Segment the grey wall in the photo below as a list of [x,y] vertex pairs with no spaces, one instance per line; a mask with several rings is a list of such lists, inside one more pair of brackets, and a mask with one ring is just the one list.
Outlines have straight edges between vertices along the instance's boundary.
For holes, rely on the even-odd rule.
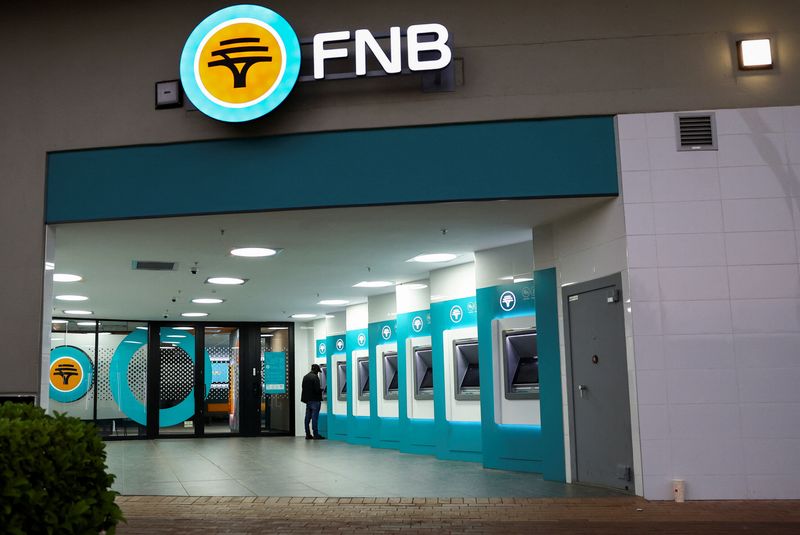
[[[0,236],[0,337],[15,340],[14,347],[1,353],[0,392],[38,390],[44,240],[43,209],[46,152],[55,150],[350,128],[531,117],[796,104],[800,80],[800,33],[800,3],[793,1],[708,0],[691,2],[627,1],[408,1],[404,2],[330,1],[291,2],[274,0],[268,4],[286,17],[302,38],[321,31],[366,27],[378,32],[393,24],[438,21],[450,27],[456,47],[455,55],[463,60],[463,83],[454,94],[422,94],[415,78],[301,84],[276,112],[253,124],[232,126],[214,122],[197,113],[180,110],[153,111],[153,82],[177,77],[179,56],[185,38],[201,18],[230,2],[196,1],[179,4],[147,1],[120,3],[96,2],[38,2],[6,9],[0,22],[0,34],[4,36],[3,83],[0,87]],[[780,70],[771,74],[739,77],[733,74],[730,34],[765,31],[777,33]]]

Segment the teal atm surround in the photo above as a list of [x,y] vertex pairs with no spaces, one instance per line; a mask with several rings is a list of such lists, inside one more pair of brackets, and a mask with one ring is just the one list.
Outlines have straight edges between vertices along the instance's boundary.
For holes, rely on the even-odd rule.
[[[379,415],[379,406],[383,393],[377,390],[378,381],[376,379],[373,383],[373,390],[370,400],[370,429],[371,439],[370,443],[373,447],[381,448],[400,449],[400,417],[388,417]],[[372,378],[378,378],[378,359],[383,357],[377,353],[377,347],[383,345],[397,342],[397,320],[370,323],[368,327],[370,374]],[[398,399],[402,387],[398,388]],[[398,379],[398,385],[402,383]]]
[[[431,335],[434,372],[434,403],[436,432],[438,437],[436,454],[439,459],[482,462],[482,443],[481,422],[448,421],[446,415],[446,387],[444,333],[449,330],[473,327],[477,326],[477,305],[476,296],[433,303],[431,303]],[[461,312],[457,315],[451,313],[457,306]],[[459,318],[455,322],[452,317]]]
[[[349,432],[349,423],[348,412],[341,414],[336,414],[334,410],[334,406],[337,402],[337,385],[334,379],[337,375],[337,362],[346,357],[347,343],[347,338],[344,333],[339,335],[331,335],[326,338],[326,363],[328,372],[327,375],[327,401],[328,405],[326,427],[328,431],[327,438],[334,440],[347,440]],[[349,411],[349,400],[347,404]],[[348,388],[348,392],[352,389]],[[322,426],[320,430],[322,433]]]
[[330,386],[331,381],[328,372],[329,369],[327,355],[327,339],[315,339],[315,363],[319,364],[324,371],[320,375],[321,385],[324,390],[323,395],[323,409],[320,413],[318,422],[320,434],[327,437],[329,435],[328,424],[328,415],[330,411],[329,406],[330,400],[328,395],[331,391]]
[[348,430],[347,441],[352,444],[369,445],[371,434],[371,420],[372,410],[369,416],[360,416],[355,414],[354,407],[358,394],[357,381],[352,380],[357,377],[357,360],[353,353],[369,350],[369,334],[368,329],[359,329],[346,331],[347,367],[349,386],[347,394],[347,410]]
[[414,379],[408,375],[408,359],[413,359],[413,355],[407,355],[407,343],[408,339],[431,337],[431,313],[429,309],[397,314],[397,340],[398,372],[400,388],[398,392],[399,412],[400,450],[405,453],[435,455],[437,451],[438,437],[435,418],[426,419],[410,418],[408,408],[411,401],[408,394],[408,384]]
[[[555,268],[534,272],[534,282],[511,284],[477,289],[480,372],[482,389],[481,402],[482,453],[484,466],[488,468],[542,473],[547,480],[565,481],[559,336],[558,331],[557,290]],[[525,315],[536,315],[539,368],[541,425],[518,425],[498,424],[495,420],[494,392],[495,384],[494,377],[492,337],[492,320]],[[514,309],[507,311],[501,307],[502,296],[508,291],[516,295]]]

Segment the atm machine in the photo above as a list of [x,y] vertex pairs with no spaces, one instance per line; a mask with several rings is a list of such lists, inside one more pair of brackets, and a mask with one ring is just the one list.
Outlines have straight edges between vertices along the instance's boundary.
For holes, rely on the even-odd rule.
[[446,417],[448,421],[465,422],[480,422],[481,418],[480,405],[480,380],[477,331],[476,327],[446,330],[443,335],[444,362],[445,374],[445,401]]
[[369,369],[369,354],[367,350],[357,350],[352,353],[352,361],[354,365],[349,378],[352,385],[352,410],[354,416],[370,416],[370,389],[371,385]]
[[395,343],[390,343],[376,346],[377,366],[376,390],[377,402],[378,417],[390,417],[397,418],[399,415],[399,383],[397,347]]
[[341,361],[337,363],[337,400],[345,402],[347,401],[348,384],[347,375],[347,365],[345,361]]
[[424,346],[417,346],[413,348],[413,357],[414,372],[413,376],[414,384],[414,399],[419,400],[432,400],[434,390],[432,354],[432,349],[430,345]]
[[406,396],[408,417],[412,419],[434,419],[434,383],[431,341],[430,335],[425,337],[410,338],[406,340],[406,375],[409,379],[406,384],[407,392]]
[[319,378],[321,386],[322,392],[322,400],[326,402],[328,398],[327,395],[327,364],[320,364],[320,369]]
[[539,367],[535,315],[493,320],[492,325],[493,369],[495,408],[495,421],[499,424],[540,425],[539,387]]

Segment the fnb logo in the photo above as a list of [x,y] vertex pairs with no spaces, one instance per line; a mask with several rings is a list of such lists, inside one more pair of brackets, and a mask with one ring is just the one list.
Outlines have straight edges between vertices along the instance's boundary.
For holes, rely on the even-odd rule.
[[85,352],[75,346],[57,346],[51,350],[50,356],[49,379],[49,394],[51,399],[64,403],[70,403],[84,397],[91,387],[93,380],[92,361]]
[[268,113],[284,100],[296,82],[300,67],[300,46],[296,34],[286,20],[276,13],[264,7],[251,5],[238,5],[221,10],[211,15],[198,25],[187,40],[181,59],[181,78],[186,94],[199,110],[216,119],[232,122],[248,121]]
[[63,392],[69,392],[77,388],[81,383],[83,376],[83,371],[79,362],[71,357],[61,357],[54,361],[50,367],[50,383],[54,388]]

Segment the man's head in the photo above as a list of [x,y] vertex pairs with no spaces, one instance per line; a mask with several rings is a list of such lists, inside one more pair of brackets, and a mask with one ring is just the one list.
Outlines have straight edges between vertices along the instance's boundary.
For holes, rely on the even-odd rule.
[[321,370],[320,366],[316,364],[312,364],[311,367],[311,371],[318,374],[322,371]]

